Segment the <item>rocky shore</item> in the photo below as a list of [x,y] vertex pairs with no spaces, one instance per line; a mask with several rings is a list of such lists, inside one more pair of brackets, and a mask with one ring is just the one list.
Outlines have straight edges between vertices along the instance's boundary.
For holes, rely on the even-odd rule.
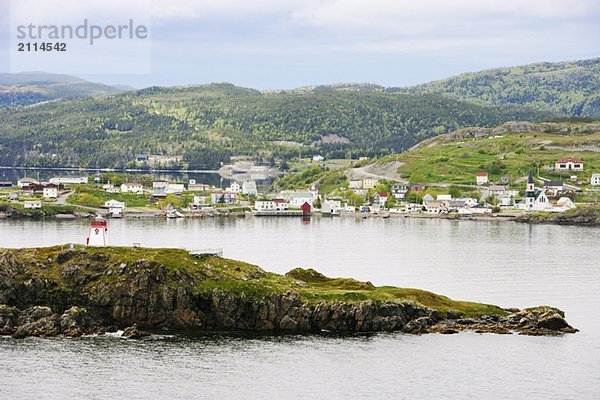
[[369,282],[361,282],[348,278],[329,278],[313,270],[295,269],[284,276],[266,272],[256,266],[236,261],[212,257],[196,258],[182,250],[168,249],[112,248],[63,249],[59,247],[32,249],[0,250],[0,334],[20,338],[30,336],[78,336],[123,330],[123,336],[137,338],[147,335],[146,331],[186,331],[203,330],[277,332],[363,332],[396,331],[415,334],[469,331],[506,334],[553,335],[577,332],[566,322],[563,311],[550,307],[539,307],[522,310],[507,310],[491,305],[457,301],[425,291],[390,287],[375,287]]
[[586,226],[600,226],[600,206],[596,205],[592,205],[588,206],[581,206],[563,213],[545,213],[525,214],[514,219],[517,222],[536,224],[554,224],[563,225]]

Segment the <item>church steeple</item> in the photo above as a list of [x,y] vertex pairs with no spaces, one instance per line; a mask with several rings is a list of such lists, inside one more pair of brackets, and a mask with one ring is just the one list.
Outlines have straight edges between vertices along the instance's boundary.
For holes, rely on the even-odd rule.
[[531,167],[529,169],[528,183],[527,186],[527,191],[530,192],[534,192],[535,190],[535,183]]

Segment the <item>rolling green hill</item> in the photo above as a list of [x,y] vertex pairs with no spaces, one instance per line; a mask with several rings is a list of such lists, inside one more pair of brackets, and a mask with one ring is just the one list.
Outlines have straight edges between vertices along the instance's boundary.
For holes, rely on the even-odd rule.
[[522,105],[536,109],[557,112],[572,116],[600,116],[600,58],[586,60],[552,63],[547,62],[507,68],[500,68],[458,75],[458,76],[409,88],[387,89],[391,92],[422,94],[439,94],[447,97],[471,102],[482,105],[493,106]]
[[549,179],[568,180],[572,173],[545,171],[545,167],[553,167],[556,160],[565,157],[581,158],[584,162],[584,171],[576,174],[581,183],[590,179],[592,172],[600,172],[600,123],[508,123],[493,129],[469,128],[461,130],[424,141],[405,153],[381,159],[379,163],[398,161],[405,163],[399,169],[400,176],[413,183],[430,183],[475,184],[475,172],[488,172],[490,182],[500,182],[502,177],[508,178],[509,183],[516,183],[527,174],[529,166],[540,166],[540,175]]
[[355,155],[379,156],[402,151],[427,138],[469,126],[493,126],[509,120],[541,120],[553,115],[522,108],[490,108],[433,95],[412,95],[357,91],[321,91],[317,93],[271,92],[265,93],[228,84],[164,88],[156,87],[106,97],[83,98],[0,111],[0,165],[116,167],[128,166],[138,153],[180,157],[182,161],[170,166],[196,168],[215,168],[234,155],[248,155],[264,161],[279,157],[308,156],[318,152],[331,157],[344,158],[351,152]]

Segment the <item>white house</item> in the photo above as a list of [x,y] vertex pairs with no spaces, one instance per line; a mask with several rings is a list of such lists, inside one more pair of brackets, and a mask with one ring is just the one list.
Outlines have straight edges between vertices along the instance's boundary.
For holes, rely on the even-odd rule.
[[483,185],[487,183],[488,183],[488,173],[486,172],[477,172],[476,175],[476,184],[479,185]]
[[229,192],[239,194],[241,191],[241,187],[238,182],[234,181],[230,184],[230,186],[226,188],[226,191]]
[[468,210],[470,210],[472,214],[491,214],[492,212],[492,208],[487,206],[478,205],[473,207],[472,207]]
[[117,193],[119,192],[119,188],[114,186],[113,185],[109,183],[110,184],[104,184],[102,187],[102,188],[105,192],[112,193]]
[[126,208],[126,203],[113,199],[112,199],[105,202],[104,205],[105,208],[122,208],[122,209]]
[[448,194],[438,194],[436,200],[439,201],[447,201],[452,200],[452,196]]
[[67,176],[65,177],[56,177],[50,178],[49,182],[55,184],[87,184],[88,182],[88,177],[86,176],[80,177],[82,176]]
[[27,186],[33,184],[37,185],[41,183],[37,180],[32,178],[24,177],[26,178],[22,178],[17,181],[17,184],[19,188],[24,188],[22,187]]
[[592,174],[591,181],[591,185],[594,186],[600,186],[600,173],[594,173],[596,174]]
[[166,188],[165,193],[170,194],[176,194],[183,193],[185,190],[185,185],[182,183],[168,183],[167,187]]
[[142,184],[134,183],[123,183],[121,186],[121,192],[125,193],[129,193],[142,194],[143,192],[143,186]]
[[210,186],[209,184],[197,183],[189,183],[188,186],[188,191],[198,191],[205,192],[209,191],[211,187]]
[[378,182],[378,180],[373,178],[364,178],[363,181],[362,188],[365,189],[370,189],[375,188]]
[[314,199],[312,193],[308,192],[295,192],[290,195],[290,197],[289,202],[291,207],[298,208],[302,206],[305,202],[309,204],[312,208],[313,201]]
[[58,187],[55,185],[51,184],[46,186],[43,189],[43,197],[49,199],[58,197]]
[[445,209],[441,201],[430,201],[425,204],[426,211],[424,211],[428,214],[441,214]]
[[389,196],[387,192],[379,192],[374,195],[374,204],[376,204],[380,206],[380,207],[384,207],[389,197]]
[[396,199],[403,200],[405,199],[407,192],[408,194],[409,189],[408,185],[400,184],[393,184],[391,190],[392,188],[392,194]]
[[237,202],[237,193],[226,191],[221,191],[219,192],[211,193],[211,200],[212,204],[236,204]]
[[555,162],[555,170],[564,171],[570,171],[568,170],[577,171],[583,171],[584,165],[583,161],[579,159],[575,158],[561,158]]
[[349,188],[352,189],[362,189],[363,187],[363,181],[361,180],[350,180],[349,183]]
[[315,155],[312,157],[312,161],[315,162],[320,162],[324,160],[324,157],[321,155]]
[[259,212],[271,211],[275,211],[276,209],[276,203],[272,200],[267,199],[263,199],[261,200],[256,200],[255,203],[255,210]]
[[339,211],[343,208],[342,204],[342,200],[336,198],[333,198],[325,200],[323,204],[327,204],[331,207],[332,211]]
[[40,209],[42,208],[42,204],[41,200],[33,200],[31,201],[25,201],[24,204],[24,208],[27,209]]
[[256,211],[262,212],[267,211],[284,211],[289,209],[289,204],[283,199],[271,199],[273,200],[266,199],[261,200],[257,200],[255,203],[255,207]]
[[256,196],[258,192],[256,182],[252,180],[248,180],[243,182],[242,187],[242,194],[252,196]]

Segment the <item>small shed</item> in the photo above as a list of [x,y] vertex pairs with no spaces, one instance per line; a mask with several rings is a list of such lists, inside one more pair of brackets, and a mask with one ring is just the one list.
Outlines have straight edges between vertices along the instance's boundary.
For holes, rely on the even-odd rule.
[[306,215],[310,214],[311,212],[311,206],[308,202],[304,202],[300,208],[301,208],[303,214]]

